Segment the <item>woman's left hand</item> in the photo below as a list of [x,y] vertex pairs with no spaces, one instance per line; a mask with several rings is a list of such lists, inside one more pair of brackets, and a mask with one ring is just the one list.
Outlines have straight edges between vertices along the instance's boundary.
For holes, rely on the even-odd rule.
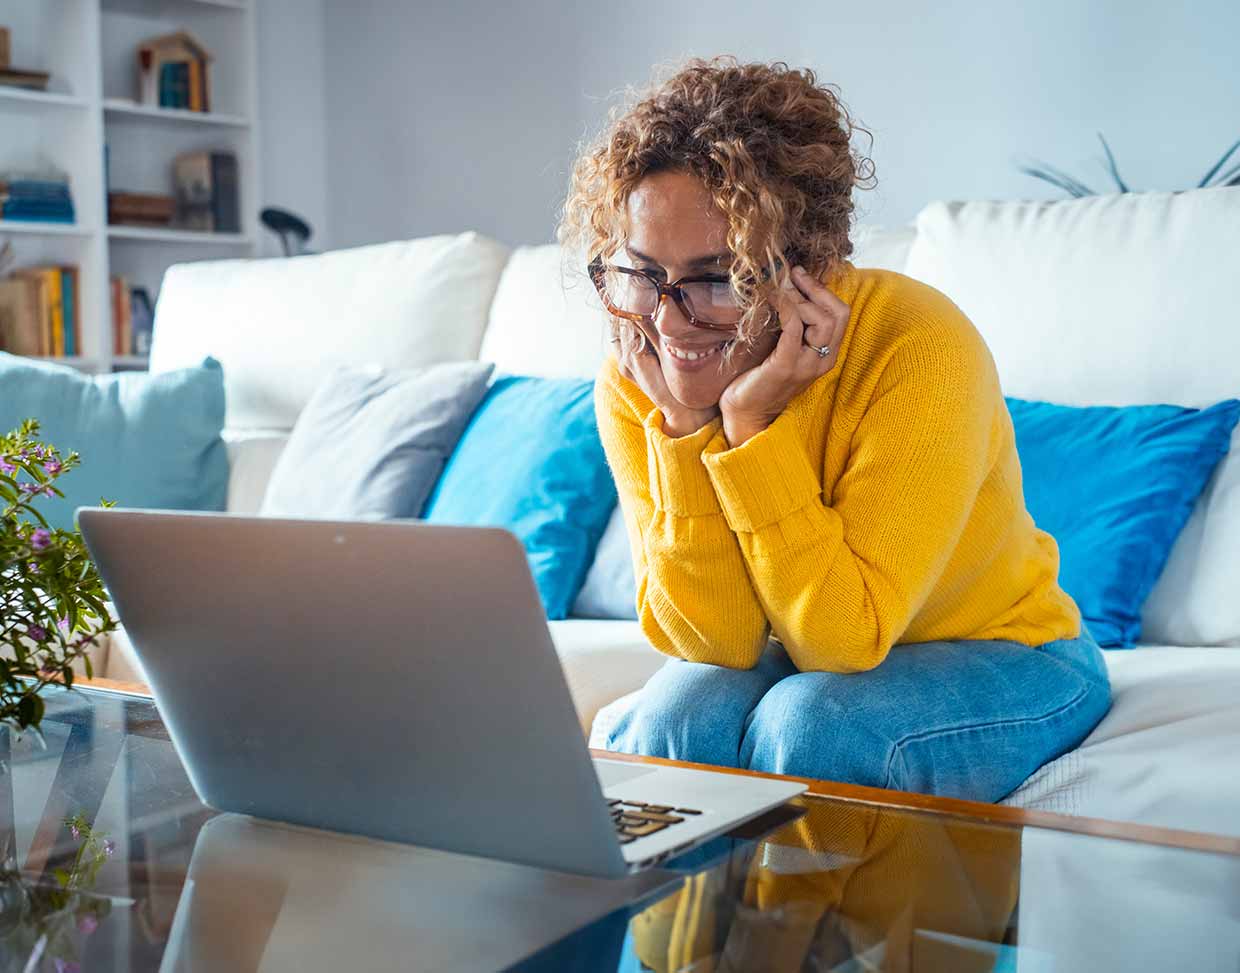
[[[782,332],[773,351],[758,365],[739,374],[725,389],[720,401],[724,433],[731,447],[735,448],[770,425],[796,395],[834,367],[849,319],[850,307],[798,265],[791,274],[793,284],[780,293],[776,305]],[[825,355],[818,352],[823,346],[829,349]]]

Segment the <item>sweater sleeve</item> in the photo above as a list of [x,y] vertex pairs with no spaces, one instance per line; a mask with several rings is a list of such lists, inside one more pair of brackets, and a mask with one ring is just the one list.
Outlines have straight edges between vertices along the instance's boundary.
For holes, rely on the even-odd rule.
[[727,523],[702,460],[703,447],[720,429],[718,419],[692,435],[673,440],[662,432],[662,414],[608,362],[596,386],[596,404],[601,438],[615,479],[633,556],[639,620],[644,634],[656,649],[674,657],[736,668],[750,668],[756,664],[767,642],[768,624],[751,583],[738,541]]
[[795,423],[802,420],[787,411],[765,430],[732,450],[721,435],[709,445],[704,460],[729,523],[736,532],[756,591],[775,632],[800,670],[865,671],[880,664],[928,598],[962,535],[988,468],[994,405],[1001,392],[986,347],[949,328],[944,342],[921,332],[896,347],[880,374],[868,404],[855,429],[846,466],[830,498],[822,497],[822,471],[814,469]]

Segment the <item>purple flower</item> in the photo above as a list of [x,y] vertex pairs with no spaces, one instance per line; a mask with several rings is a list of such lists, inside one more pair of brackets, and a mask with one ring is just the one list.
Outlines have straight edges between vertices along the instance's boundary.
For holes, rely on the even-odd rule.
[[37,561],[32,561],[27,564],[28,571],[31,573],[39,573],[39,565]]
[[59,619],[57,623],[58,626],[63,632],[68,633],[70,629],[70,622],[67,616]]
[[43,642],[47,640],[48,636],[47,630],[41,626],[36,624],[31,624],[27,626],[26,633],[30,638],[37,642]]
[[8,460],[8,458],[0,458],[0,473],[10,476],[14,475],[17,471],[17,467]]
[[46,528],[41,527],[36,529],[31,533],[30,540],[30,544],[31,548],[37,551],[43,551],[52,545],[52,533]]
[[99,923],[97,916],[88,912],[79,918],[77,924],[79,931],[86,935],[90,935],[97,930]]
[[76,823],[70,823],[70,830],[71,834],[74,839],[78,839],[80,836],[80,830]]
[[106,839],[103,844],[103,848],[105,856],[110,857],[112,856],[115,850],[115,842],[111,839]]
[[49,458],[43,465],[45,472],[52,475],[59,473],[62,469],[62,465],[60,461],[54,458]]
[[19,493],[32,497],[39,494],[46,496],[53,496],[53,490],[50,484],[41,484],[30,482],[18,484]]

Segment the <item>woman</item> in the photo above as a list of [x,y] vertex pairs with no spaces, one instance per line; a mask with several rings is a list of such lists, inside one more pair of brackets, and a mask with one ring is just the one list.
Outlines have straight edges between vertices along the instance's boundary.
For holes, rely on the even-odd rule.
[[1058,546],[1026,513],[1012,426],[986,344],[961,311],[937,291],[895,273],[854,269],[848,262],[852,190],[869,179],[870,163],[850,152],[851,121],[834,93],[807,71],[718,59],[692,62],[619,117],[576,165],[560,237],[589,254],[592,277],[611,315],[614,350],[595,386],[600,432],[618,487],[635,563],[640,623],[651,644],[674,659],[652,678],[609,738],[614,750],[991,801],[1001,799],[1044,763],[1079,744],[1110,707],[1105,665],[1072,600],[1058,585]]

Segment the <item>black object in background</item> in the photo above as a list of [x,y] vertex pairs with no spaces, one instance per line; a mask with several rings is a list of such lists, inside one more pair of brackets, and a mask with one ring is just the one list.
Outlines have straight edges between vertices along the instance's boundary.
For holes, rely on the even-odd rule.
[[312,229],[304,220],[285,210],[270,207],[262,210],[260,214],[260,222],[279,237],[285,257],[298,256],[309,252],[305,246],[312,233]]

